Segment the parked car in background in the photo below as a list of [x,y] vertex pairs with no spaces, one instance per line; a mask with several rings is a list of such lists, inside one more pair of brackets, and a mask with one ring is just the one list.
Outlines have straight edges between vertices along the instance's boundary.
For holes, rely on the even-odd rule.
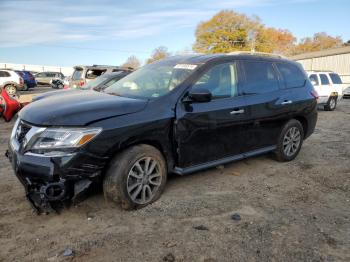
[[50,85],[51,81],[54,79],[64,79],[64,75],[60,72],[42,72],[35,75],[35,78],[38,84],[43,85]]
[[0,86],[3,86],[8,94],[11,96],[12,96],[16,95],[17,91],[24,90],[25,88],[24,80],[19,74],[12,70],[6,69],[0,69]]
[[[100,92],[102,91],[124,77],[130,73],[131,72],[127,72],[121,71],[120,72],[108,73],[106,73],[102,75],[94,80],[89,82],[82,87],[76,88],[63,88],[68,92],[72,92],[76,90],[94,90]],[[65,96],[67,93],[60,91],[52,91],[54,92],[49,92],[43,93],[38,95],[33,98],[33,102],[46,98],[53,96]],[[61,89],[63,84],[64,84],[62,80],[53,80],[52,88],[57,89]]]
[[319,96],[318,103],[325,108],[323,110],[331,111],[335,110],[338,102],[343,96],[343,92],[347,86],[342,83],[342,81],[338,74],[330,71],[307,71],[310,80],[313,85]]
[[89,90],[102,91],[113,84],[121,79],[130,73],[132,72],[130,71],[118,71],[120,72],[106,73],[98,77],[94,80],[87,83],[80,88],[83,90]]
[[344,90],[343,93],[343,98],[350,98],[350,86]]
[[33,88],[37,86],[37,83],[35,78],[32,74],[31,72],[27,71],[20,71],[16,70],[15,72],[21,76],[23,78],[24,82],[24,89],[25,91],[31,88]]
[[70,88],[77,88],[81,87],[100,76],[106,73],[119,72],[131,72],[133,68],[128,68],[116,66],[98,65],[94,65],[92,66],[76,66],[74,67],[74,71],[70,80],[69,85]]
[[134,209],[143,207],[157,200],[165,189],[168,172],[182,175],[202,170],[264,153],[274,152],[278,161],[291,161],[298,155],[304,140],[313,133],[317,119],[317,95],[305,72],[299,64],[283,58],[253,54],[232,55],[216,54],[171,57],[149,64],[126,76],[100,92],[77,90],[61,91],[61,97],[52,96],[32,103],[21,111],[13,129],[7,154],[15,173],[26,189],[26,195],[38,212],[49,212],[61,206],[64,202],[77,198],[93,184],[102,180],[106,199],[120,203],[123,209]]

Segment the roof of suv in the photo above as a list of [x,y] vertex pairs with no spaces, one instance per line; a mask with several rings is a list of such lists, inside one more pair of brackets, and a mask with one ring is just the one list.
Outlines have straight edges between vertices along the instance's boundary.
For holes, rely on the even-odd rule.
[[296,62],[285,58],[284,57],[272,54],[257,53],[241,52],[243,53],[235,52],[234,53],[222,54],[208,54],[204,55],[204,54],[189,55],[179,56],[175,56],[167,58],[167,59],[171,60],[172,59],[181,60],[182,57],[182,59],[181,63],[196,64],[202,64],[206,63],[210,61],[221,60],[221,59],[229,57],[242,59],[247,60],[254,60],[258,59],[261,60],[278,61],[282,61],[296,64],[300,64]]

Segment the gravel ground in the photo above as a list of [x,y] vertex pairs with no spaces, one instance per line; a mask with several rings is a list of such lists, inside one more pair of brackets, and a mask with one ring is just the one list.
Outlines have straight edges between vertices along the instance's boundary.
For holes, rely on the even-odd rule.
[[[342,101],[335,112],[319,111],[319,119],[315,133],[305,142],[299,155],[294,161],[287,163],[276,162],[271,155],[256,157],[183,177],[170,176],[164,195],[157,202],[138,211],[123,211],[119,207],[105,201],[102,193],[97,193],[78,205],[65,210],[60,215],[54,214],[37,216],[33,214],[29,205],[25,200],[23,188],[13,174],[7,159],[0,155],[0,261],[200,261],[350,261],[350,100]],[[13,122],[9,123],[0,122],[0,152],[4,152]],[[230,217],[237,212],[240,216],[241,220],[234,220]]]

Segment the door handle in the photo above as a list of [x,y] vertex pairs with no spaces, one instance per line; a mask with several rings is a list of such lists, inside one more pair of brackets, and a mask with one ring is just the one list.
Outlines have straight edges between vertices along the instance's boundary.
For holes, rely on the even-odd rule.
[[292,104],[292,101],[290,100],[286,101],[283,101],[281,104],[283,105]]
[[241,110],[234,110],[229,113],[232,115],[243,114],[245,112],[244,109],[239,109]]

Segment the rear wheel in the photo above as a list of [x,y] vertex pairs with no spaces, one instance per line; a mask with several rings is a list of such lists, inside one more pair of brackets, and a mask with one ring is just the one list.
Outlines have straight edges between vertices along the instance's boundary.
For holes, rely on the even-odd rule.
[[147,145],[137,145],[126,150],[113,159],[104,179],[103,184],[104,193],[107,198],[115,202],[120,203],[123,209],[134,209],[143,207],[157,200],[161,195],[165,186],[167,178],[167,172],[165,160],[160,152],[154,147]]
[[11,84],[8,85],[7,86],[6,84],[5,89],[8,95],[13,96],[15,96],[17,93],[17,89],[15,85]]
[[277,146],[276,153],[277,160],[282,162],[286,161],[290,161],[294,159],[298,154],[301,148],[303,142],[304,134],[303,128],[301,124],[298,120],[292,119],[285,124],[281,132],[279,137]]
[[337,97],[331,96],[333,97],[330,97],[327,103],[324,107],[324,110],[329,111],[334,111],[336,109],[337,103]]

